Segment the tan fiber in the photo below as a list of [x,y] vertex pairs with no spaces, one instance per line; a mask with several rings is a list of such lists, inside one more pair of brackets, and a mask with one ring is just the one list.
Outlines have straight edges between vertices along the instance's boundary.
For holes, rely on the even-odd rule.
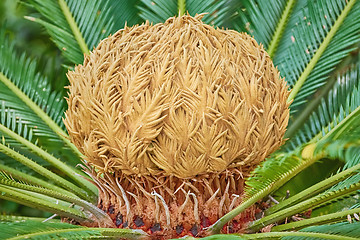
[[120,172],[126,175],[142,176],[155,175],[189,178],[206,173],[219,173],[227,169],[250,169],[262,161],[282,144],[289,116],[287,86],[264,49],[249,35],[230,30],[216,29],[201,22],[201,16],[192,17],[186,16],[171,18],[162,24],[151,25],[147,23],[139,26],[127,27],[104,40],[85,58],[84,63],[68,73],[70,84],[65,123],[72,141],[86,157],[86,161],[97,169],[98,173],[109,173]]

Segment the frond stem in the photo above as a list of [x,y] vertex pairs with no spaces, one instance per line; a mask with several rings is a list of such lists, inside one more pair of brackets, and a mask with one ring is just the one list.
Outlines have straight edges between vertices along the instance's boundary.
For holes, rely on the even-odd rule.
[[59,185],[80,196],[83,198],[87,199],[88,197],[87,193],[72,183],[52,172],[37,163],[21,154],[8,147],[3,144],[0,143],[0,151],[10,157],[27,166],[32,169],[36,172],[45,177],[52,180]]
[[26,191],[38,193],[46,196],[76,204],[77,205],[82,207],[93,214],[98,220],[100,222],[104,225],[106,225],[109,227],[113,227],[114,224],[107,214],[106,214],[101,210],[92,204],[81,199],[76,196],[73,196],[64,194],[51,190],[35,186],[33,186],[16,182],[17,181],[10,180],[0,177],[0,184],[4,184],[6,186],[14,187],[14,188],[26,190]]
[[38,116],[48,125],[50,129],[54,131],[65,144],[76,154],[81,158],[83,156],[75,146],[75,145],[71,143],[66,133],[62,130],[60,126],[55,123],[41,108],[36,104],[24,93],[9,79],[2,73],[0,71],[0,81],[6,85],[9,89],[11,91],[30,108]]
[[39,198],[34,196],[31,196],[22,192],[17,191],[14,189],[5,185],[0,184],[0,190],[3,194],[0,197],[6,200],[14,201],[14,202],[43,210],[51,212],[56,213],[63,216],[69,217],[78,221],[83,221],[88,219],[84,214],[83,211],[58,204],[48,201],[43,198]]
[[17,134],[6,127],[4,125],[0,124],[0,131],[25,146],[37,155],[39,156],[67,175],[77,183],[85,189],[87,189],[92,195],[96,195],[96,191],[93,185],[90,183],[85,179],[80,176],[79,177],[80,172],[68,166],[64,163],[52,155],[47,152],[26,139]]
[[250,229],[253,231],[258,231],[263,227],[276,222],[285,218],[312,208],[336,199],[343,197],[356,191],[360,189],[360,183],[356,184],[353,184],[347,188],[322,193],[318,195],[295,205],[279,211],[273,214],[269,215],[254,222],[248,229]]
[[20,171],[17,170],[7,166],[0,164],[0,172],[4,172],[9,175],[13,178],[23,181],[27,183],[53,190],[63,194],[71,195],[74,194],[66,190],[55,185],[43,180]]
[[314,110],[319,104],[320,103],[322,98],[326,95],[333,86],[334,81],[328,81],[326,85],[327,86],[322,87],[318,93],[315,93],[317,97],[312,99],[308,102],[303,110],[301,110],[301,114],[296,115],[295,120],[289,125],[284,137],[285,139],[290,138],[299,130],[299,128],[303,126],[305,122]]
[[294,230],[301,229],[305,227],[323,224],[333,223],[338,222],[348,215],[351,215],[355,213],[359,213],[360,212],[360,208],[355,208],[353,209],[347,210],[334,213],[328,214],[299,221],[276,226],[272,227],[271,231],[279,231]]
[[33,239],[32,238],[44,236],[51,234],[72,233],[77,234],[75,233],[83,231],[85,232],[89,232],[93,231],[95,233],[100,233],[101,235],[100,234],[101,239],[106,239],[108,238],[112,239],[115,237],[118,239],[135,239],[133,240],[141,239],[148,236],[148,234],[147,234],[141,230],[133,229],[122,229],[112,228],[114,229],[108,228],[91,228],[83,227],[81,228],[75,228],[61,229],[45,231],[29,234],[17,236],[12,238],[8,238],[8,240]]
[[355,240],[359,238],[355,238],[341,235],[336,235],[323,233],[307,232],[270,232],[266,233],[249,234],[239,235],[242,237],[246,237],[244,238],[249,240],[254,239],[265,239],[274,238],[279,239],[279,238],[288,236],[291,237],[296,237],[313,238],[331,240]]
[[184,15],[186,10],[186,0],[178,0],[178,9],[180,16]]
[[281,38],[287,23],[292,12],[294,6],[296,2],[296,0],[292,0],[288,1],[282,15],[280,20],[277,26],[271,41],[268,47],[267,52],[272,59],[276,51]]
[[295,195],[266,210],[264,215],[269,215],[294,203],[299,202],[307,198],[311,197],[341,181],[342,180],[352,175],[356,174],[359,169],[360,171],[360,163],[352,167],[330,177],[314,185]]
[[74,36],[78,43],[81,49],[84,54],[89,54],[89,50],[87,45],[82,35],[74,18],[73,17],[71,12],[67,4],[64,0],[58,0],[58,2],[62,11],[74,35]]
[[291,102],[296,96],[300,90],[305,81],[310,74],[311,72],[329,44],[344,20],[352,8],[356,1],[357,0],[349,0],[347,4],[329,32],[320,45],[315,54],[310,61],[304,70],[294,86],[287,100],[287,102]]

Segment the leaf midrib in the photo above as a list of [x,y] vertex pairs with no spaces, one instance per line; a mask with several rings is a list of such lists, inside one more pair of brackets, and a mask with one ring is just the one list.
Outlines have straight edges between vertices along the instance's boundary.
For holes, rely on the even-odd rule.
[[333,26],[326,36],[314,55],[300,76],[296,83],[292,89],[290,94],[287,100],[287,102],[291,102],[296,96],[305,82],[307,78],[324,52],[339,28],[346,17],[352,8],[356,1],[357,0],[350,0],[341,13],[336,21],[335,21]]
[[84,54],[89,54],[89,50],[87,45],[77,24],[67,4],[64,0],[58,0],[59,5],[63,13],[65,18],[69,25],[71,30],[73,33],[75,38],[78,43],[81,50]]

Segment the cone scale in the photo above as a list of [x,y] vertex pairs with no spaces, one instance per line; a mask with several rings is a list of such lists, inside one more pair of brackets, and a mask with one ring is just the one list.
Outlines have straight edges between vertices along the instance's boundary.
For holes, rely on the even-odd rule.
[[[283,138],[289,118],[289,105],[286,101],[289,94],[286,84],[263,47],[247,34],[229,30],[217,29],[201,22],[202,15],[194,17],[186,15],[169,19],[164,23],[153,25],[147,23],[132,27],[126,27],[104,40],[85,58],[84,63],[68,73],[70,84],[65,123],[72,141],[84,155],[88,173],[92,176],[99,190],[99,207],[109,214],[117,227],[139,228],[151,234],[154,239],[165,239],[187,235],[205,236],[205,229],[240,203],[246,177],[263,160],[283,144]],[[241,232],[248,222],[254,220],[254,206],[237,217],[224,228],[224,232]]]

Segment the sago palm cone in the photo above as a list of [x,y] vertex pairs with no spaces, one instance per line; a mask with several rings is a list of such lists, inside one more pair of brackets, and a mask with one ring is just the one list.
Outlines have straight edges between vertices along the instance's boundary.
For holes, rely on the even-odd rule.
[[[147,22],[141,26],[126,27],[104,40],[85,58],[84,63],[68,73],[70,84],[65,123],[72,141],[82,153],[99,190],[99,207],[108,213],[117,227],[141,228],[156,238],[168,238],[186,235],[203,236],[206,232],[202,229],[209,226],[240,203],[244,184],[244,178],[262,161],[282,144],[289,116],[288,88],[263,47],[247,34],[229,30],[217,29],[202,22],[201,15],[194,17],[186,16],[169,18],[165,23],[152,25]],[[254,208],[235,218],[226,228],[224,232],[239,232],[247,222],[254,219]]]

